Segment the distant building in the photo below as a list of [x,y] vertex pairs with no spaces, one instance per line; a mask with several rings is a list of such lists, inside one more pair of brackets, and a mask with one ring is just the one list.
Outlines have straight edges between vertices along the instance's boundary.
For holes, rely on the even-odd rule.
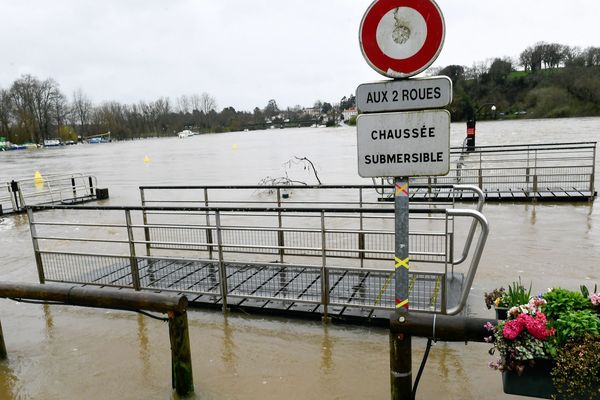
[[319,117],[320,115],[320,109],[315,107],[311,107],[313,108],[305,108],[303,109],[303,113],[308,115],[312,117]]
[[358,112],[356,107],[353,107],[342,111],[343,119],[346,121],[350,119],[352,117],[357,115],[358,113]]

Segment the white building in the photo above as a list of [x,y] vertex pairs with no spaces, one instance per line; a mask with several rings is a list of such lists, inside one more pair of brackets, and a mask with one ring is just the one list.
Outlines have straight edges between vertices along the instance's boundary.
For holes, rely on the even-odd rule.
[[342,111],[343,119],[345,121],[349,120],[352,117],[357,115],[358,113],[358,112],[356,107],[353,107]]

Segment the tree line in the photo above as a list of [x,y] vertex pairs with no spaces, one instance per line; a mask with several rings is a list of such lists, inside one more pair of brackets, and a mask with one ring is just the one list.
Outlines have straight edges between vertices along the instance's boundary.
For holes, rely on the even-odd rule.
[[[540,42],[523,50],[517,58],[498,58],[476,63],[471,67],[452,65],[429,71],[433,75],[445,75],[451,78],[454,88],[454,97],[450,109],[454,121],[462,121],[472,118],[482,119],[501,118],[512,118],[525,115],[529,118],[540,118],[590,116],[600,115],[600,47],[591,47],[584,49],[553,43]],[[491,103],[497,107],[492,112]]]
[[124,104],[113,100],[95,105],[81,89],[75,91],[69,100],[53,78],[40,79],[31,75],[24,75],[14,81],[8,89],[0,88],[0,135],[14,143],[42,143],[46,139],[79,140],[110,132],[111,138],[121,140],[154,136],[171,136],[180,131],[187,129],[202,133],[237,131],[245,129],[262,129],[273,124],[284,127],[284,123],[293,123],[297,126],[337,120],[341,114],[341,106],[348,108],[354,105],[354,96],[345,97],[335,106],[325,102],[317,101],[309,113],[300,105],[280,110],[275,99],[270,99],[264,108],[255,107],[252,112],[236,110],[232,107],[225,107],[219,113],[215,97],[207,93],[180,96],[173,101],[168,97],[161,97],[153,101],[142,101],[132,104]]

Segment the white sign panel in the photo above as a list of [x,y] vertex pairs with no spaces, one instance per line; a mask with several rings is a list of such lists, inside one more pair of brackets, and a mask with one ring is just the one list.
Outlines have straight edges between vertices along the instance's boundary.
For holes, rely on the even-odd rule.
[[359,85],[356,92],[356,103],[359,110],[363,112],[371,112],[394,111],[411,110],[435,108],[442,108],[452,102],[452,82],[447,76],[438,76],[429,78],[413,78],[405,80],[394,80],[371,83],[367,83]]
[[450,126],[450,113],[445,110],[421,111],[372,114],[361,114],[357,120],[357,128],[358,172],[361,177],[402,176],[418,176],[445,175],[449,172]]

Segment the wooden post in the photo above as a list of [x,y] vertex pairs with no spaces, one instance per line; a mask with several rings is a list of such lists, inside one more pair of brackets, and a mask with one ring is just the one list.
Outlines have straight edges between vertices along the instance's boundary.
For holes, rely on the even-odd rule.
[[172,386],[176,391],[179,396],[185,396],[194,392],[192,366],[187,313],[173,311],[168,313],[169,321],[169,331],[171,347],[172,367]]
[[1,323],[0,324],[0,360],[5,360],[7,357],[7,353],[4,339],[3,334]]

